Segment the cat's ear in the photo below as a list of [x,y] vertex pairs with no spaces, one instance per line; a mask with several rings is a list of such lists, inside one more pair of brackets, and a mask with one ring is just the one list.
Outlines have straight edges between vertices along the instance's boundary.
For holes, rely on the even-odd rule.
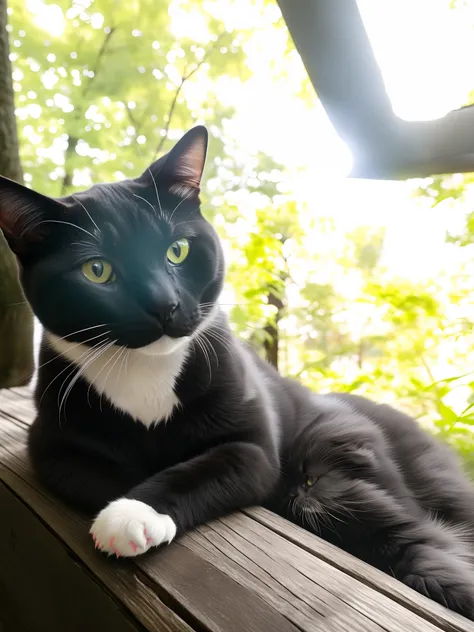
[[203,126],[196,126],[184,135],[164,158],[164,164],[160,172],[160,177],[165,177],[170,183],[170,192],[183,197],[189,197],[198,196],[200,189],[202,176],[205,164],[208,144],[208,134],[207,129]]
[[42,242],[51,230],[47,223],[64,208],[62,204],[7,178],[0,176],[0,229],[13,252],[19,256],[26,254],[31,247]]

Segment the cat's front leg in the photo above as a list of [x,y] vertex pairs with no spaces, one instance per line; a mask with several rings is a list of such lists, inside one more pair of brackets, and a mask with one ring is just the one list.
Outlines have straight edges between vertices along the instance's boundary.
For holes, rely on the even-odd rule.
[[155,475],[133,488],[121,498],[112,502],[99,513],[90,530],[96,546],[106,553],[130,557],[140,554],[155,546],[171,541],[175,536],[207,521],[253,504],[261,503],[271,491],[278,478],[279,470],[277,460],[256,443],[234,442],[220,445],[188,461],[175,466]]
[[44,457],[34,464],[35,471],[40,481],[50,490],[60,498],[76,508],[89,514],[94,514],[107,503],[116,498],[123,496],[133,485],[136,481],[135,477],[126,475],[116,464],[89,455],[70,452],[66,450],[61,454],[54,454]]
[[66,440],[66,433],[60,434],[57,439],[49,436],[47,430],[37,422],[31,427],[28,445],[29,456],[36,474],[44,485],[61,499],[80,510],[93,515],[111,501],[122,496],[146,476],[139,465],[130,464],[126,466],[96,451],[83,449],[79,446]]

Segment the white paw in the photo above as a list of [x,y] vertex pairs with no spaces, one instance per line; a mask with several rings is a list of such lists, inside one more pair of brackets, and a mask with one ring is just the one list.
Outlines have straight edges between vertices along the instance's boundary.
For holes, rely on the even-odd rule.
[[112,502],[98,514],[92,525],[90,532],[95,543],[95,547],[108,554],[114,554],[118,557],[132,557],[143,553],[150,548],[172,540],[176,533],[176,525],[170,516],[158,513],[150,506],[140,501],[122,498]]

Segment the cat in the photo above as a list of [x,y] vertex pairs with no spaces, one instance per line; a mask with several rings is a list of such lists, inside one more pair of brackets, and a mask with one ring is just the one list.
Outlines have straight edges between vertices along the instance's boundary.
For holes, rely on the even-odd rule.
[[110,184],[96,184],[86,191],[54,200],[2,177],[0,181],[0,227],[19,262],[24,292],[44,330],[35,395],[37,416],[29,432],[28,449],[34,471],[47,488],[75,507],[94,516],[90,532],[97,548],[107,553],[131,558],[211,519],[263,501],[275,486],[280,472],[279,456],[292,434],[292,426],[313,408],[307,389],[284,378],[234,336],[218,304],[225,268],[221,243],[212,225],[201,215],[199,195],[208,142],[207,130],[199,125],[184,135],[167,154],[155,162],[138,178]]
[[[253,504],[268,504],[279,488],[281,466],[293,452],[291,449],[298,427],[307,428],[317,412],[319,400],[301,385],[282,377],[251,349],[232,335],[226,316],[217,304],[224,280],[224,260],[218,235],[201,214],[199,194],[208,140],[205,128],[196,126],[137,179],[97,185],[84,192],[55,200],[0,177],[0,227],[18,260],[25,295],[45,330],[40,352],[40,365],[35,389],[37,416],[30,429],[28,451],[36,474],[47,488],[71,505],[93,516],[90,532],[97,548],[106,553],[130,558],[169,541],[201,523]],[[454,598],[444,580],[451,571],[451,557],[440,568],[422,568],[413,581],[429,583],[432,576]],[[442,503],[447,516],[457,520],[456,513],[444,504],[456,482],[456,475],[446,481],[446,494]],[[435,491],[421,484],[418,492],[428,505]],[[462,564],[458,580],[469,586]]]
[[315,395],[314,401],[319,413],[310,423],[300,430],[284,458],[283,477],[268,506],[297,524],[401,581],[428,597],[469,618],[474,620],[474,487],[463,473],[455,457],[448,448],[423,431],[413,419],[386,405],[376,404],[359,396],[347,394]]

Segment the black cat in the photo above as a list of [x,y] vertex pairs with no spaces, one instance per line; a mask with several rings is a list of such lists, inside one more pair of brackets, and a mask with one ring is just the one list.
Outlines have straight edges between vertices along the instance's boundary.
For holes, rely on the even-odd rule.
[[30,432],[29,451],[36,472],[46,486],[73,505],[88,512],[99,512],[90,531],[99,549],[122,556],[134,556],[208,520],[264,500],[272,490],[280,473],[279,451],[284,448],[286,431],[313,406],[306,389],[283,378],[231,334],[227,320],[216,305],[224,280],[224,259],[218,235],[200,213],[199,191],[207,147],[207,131],[197,126],[137,179],[93,186],[90,190],[55,201],[1,177],[0,181],[0,228],[19,260],[24,291],[44,329],[36,394],[38,414]]
[[474,487],[463,474],[456,459],[449,449],[421,430],[414,420],[388,406],[375,404],[361,397],[344,394],[313,397],[319,413],[313,421],[300,431],[285,458],[284,477],[270,507],[294,522],[405,583],[424,595],[470,618],[474,619]]

